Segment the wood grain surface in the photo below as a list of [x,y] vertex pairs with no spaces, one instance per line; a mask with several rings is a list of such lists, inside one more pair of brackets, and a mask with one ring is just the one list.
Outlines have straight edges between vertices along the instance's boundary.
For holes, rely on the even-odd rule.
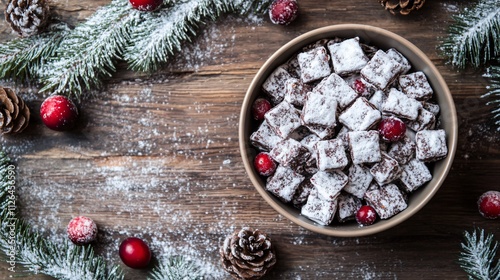
[[[278,251],[278,264],[267,279],[467,279],[457,262],[463,232],[480,226],[500,238],[499,220],[486,220],[479,215],[476,204],[478,196],[487,190],[500,190],[500,164],[499,135],[496,131],[485,99],[480,98],[488,84],[480,71],[458,71],[447,65],[436,49],[451,20],[451,15],[474,2],[436,0],[427,2],[421,10],[405,17],[390,15],[376,0],[328,1],[300,0],[300,17],[287,27],[272,25],[267,16],[242,17],[230,15],[201,27],[199,35],[161,70],[151,75],[130,72],[123,66],[107,83],[105,90],[87,98],[80,105],[81,117],[77,129],[64,133],[51,131],[43,126],[37,112],[44,96],[36,93],[36,87],[15,86],[16,91],[27,100],[33,116],[29,128],[21,135],[1,137],[1,144],[18,166],[18,192],[22,215],[33,227],[54,240],[64,239],[66,225],[76,214],[93,217],[100,229],[96,250],[112,263],[123,265],[127,279],[145,279],[148,271],[127,269],[118,259],[117,246],[126,236],[137,235],[152,243],[155,258],[161,258],[162,245],[198,253],[219,268],[218,248],[227,234],[244,226],[259,228],[271,236]],[[264,202],[247,177],[239,154],[237,129],[240,107],[247,88],[259,68],[272,53],[294,37],[316,28],[341,23],[370,24],[397,33],[415,44],[437,65],[453,94],[459,117],[459,144],[452,170],[438,193],[420,212],[395,228],[373,236],[354,238],[336,238],[319,235],[299,227],[280,215]],[[110,0],[51,0],[52,11],[62,20],[75,26]],[[2,21],[0,25],[0,40],[14,39],[9,26]],[[19,273],[12,275],[24,279],[50,279],[41,275]],[[8,263],[0,263],[0,279],[9,279]]]

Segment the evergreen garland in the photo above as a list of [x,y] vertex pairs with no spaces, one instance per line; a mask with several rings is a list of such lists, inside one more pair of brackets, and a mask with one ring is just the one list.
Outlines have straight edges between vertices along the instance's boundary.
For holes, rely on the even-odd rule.
[[17,81],[23,81],[22,77],[41,82],[42,86],[41,91],[53,94],[62,94],[79,99],[85,92],[99,88],[104,78],[110,77],[116,70],[118,60],[125,60],[132,71],[150,72],[155,71],[181,49],[183,43],[190,40],[196,33],[197,28],[207,20],[215,20],[223,14],[230,12],[241,14],[265,11],[271,0],[164,0],[163,6],[156,12],[142,12],[131,8],[128,0],[113,0],[110,4],[101,8],[85,22],[71,30],[53,27],[46,33],[25,38],[15,39],[0,45],[0,79],[12,78]]
[[[476,5],[453,17],[455,22],[448,29],[448,35],[443,41],[439,48],[443,55],[447,57],[450,64],[462,70],[468,66],[475,68],[483,67],[490,64],[500,64],[500,7],[497,0],[480,0]],[[500,69],[498,65],[496,66],[491,66],[485,76],[489,78],[492,85],[488,87],[489,91],[481,97],[492,97],[496,99],[487,103],[487,105],[493,105],[492,115],[498,130],[500,131]]]
[[466,231],[464,235],[465,242],[461,244],[462,250],[459,259],[459,264],[467,273],[470,280],[485,280],[500,279],[500,260],[497,259],[496,264],[494,263],[497,250],[499,247],[499,243],[493,239],[495,237],[491,234],[485,236],[484,229],[478,229],[470,233]]
[[459,68],[465,68],[468,64],[476,68],[481,66],[493,59],[500,56],[500,7],[497,0],[480,0],[472,9],[466,9],[461,13],[453,17],[454,23],[448,27],[448,35],[441,44],[440,49],[448,58],[451,64]]
[[200,268],[193,263],[181,256],[177,256],[168,259],[160,263],[159,266],[154,268],[149,277],[148,280],[180,280],[178,279],[187,280],[200,280],[205,279],[203,274]]
[[[4,253],[2,257],[6,257],[5,261],[10,264],[11,275],[20,272],[19,264],[23,265],[27,272],[44,274],[63,280],[119,280],[125,278],[119,266],[109,266],[101,256],[96,256],[91,246],[77,246],[68,241],[61,244],[55,243],[43,237],[31,228],[32,227],[20,218],[18,210],[15,181],[15,168],[8,157],[4,152],[0,152],[0,248]],[[173,256],[165,259],[151,271],[148,280],[175,280],[179,279],[194,280],[204,279],[206,275],[198,265],[181,256]]]
[[487,97],[489,98],[493,98],[493,100],[486,103],[494,107],[491,112],[496,125],[498,130],[500,131],[500,59],[496,65],[489,67],[485,76],[487,78],[490,80],[491,84],[488,88],[489,89],[488,93],[487,93],[482,96],[483,98]]
[[45,274],[60,279],[68,280],[81,279],[86,279],[90,280],[97,279],[107,280],[116,279],[123,279],[123,275],[118,266],[109,267],[102,257],[95,256],[92,247],[88,246],[78,246],[72,245],[67,241],[63,244],[56,244],[48,240],[37,233],[25,222],[19,217],[15,185],[15,169],[4,152],[0,152],[0,247],[11,262],[12,272],[19,270],[16,264],[21,264],[27,268],[30,272]]

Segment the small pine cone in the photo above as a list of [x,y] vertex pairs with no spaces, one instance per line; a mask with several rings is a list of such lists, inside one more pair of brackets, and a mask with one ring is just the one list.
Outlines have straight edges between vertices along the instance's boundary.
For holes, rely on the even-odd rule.
[[265,275],[276,263],[276,257],[274,248],[266,234],[257,230],[254,231],[249,228],[243,228],[243,229],[235,232],[226,238],[223,245],[220,250],[221,259],[224,269],[229,272],[234,279],[242,279],[246,280],[251,279],[259,279]]
[[393,14],[399,13],[403,15],[408,15],[411,11],[420,9],[424,4],[426,0],[379,0],[383,7],[384,6],[386,10],[388,10]]
[[49,15],[49,7],[45,0],[9,0],[5,12],[5,18],[13,30],[17,32],[20,36],[25,37],[37,34],[43,30],[48,23]]
[[16,95],[14,91],[9,88],[0,87],[0,130],[2,134],[15,133],[20,133],[28,126],[30,117],[30,113],[29,109],[23,99]]

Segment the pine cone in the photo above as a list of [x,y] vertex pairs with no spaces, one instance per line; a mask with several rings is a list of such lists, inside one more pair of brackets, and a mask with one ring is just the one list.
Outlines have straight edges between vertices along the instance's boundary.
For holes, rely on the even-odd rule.
[[27,127],[29,123],[30,113],[29,109],[26,104],[14,91],[9,88],[5,88],[0,86],[0,130],[3,134],[12,133],[18,133],[22,131]]
[[403,15],[408,15],[411,11],[420,9],[424,4],[426,0],[379,0],[383,7],[384,6],[386,10],[389,10],[392,14],[396,14],[398,12]]
[[49,15],[49,7],[45,0],[9,0],[5,12],[5,18],[13,30],[17,32],[20,36],[25,37],[37,34],[43,30],[48,23]]
[[259,279],[265,275],[276,263],[276,257],[275,252],[270,240],[265,233],[247,228],[243,228],[242,230],[234,232],[234,233],[226,238],[223,245],[220,250],[220,254],[224,269],[230,273],[233,278],[238,279]]

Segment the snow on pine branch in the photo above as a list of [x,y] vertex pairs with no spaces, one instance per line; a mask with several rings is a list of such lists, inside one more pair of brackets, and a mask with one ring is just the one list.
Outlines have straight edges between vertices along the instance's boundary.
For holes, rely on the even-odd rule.
[[177,52],[181,50],[183,42],[189,41],[192,36],[196,35],[196,28],[203,23],[205,19],[216,20],[221,14],[233,11],[241,13],[247,13],[253,10],[262,10],[265,6],[269,4],[269,1],[236,1],[226,0],[222,1],[218,0],[187,0],[183,1],[177,1],[175,5],[162,10],[158,13],[149,13],[141,14],[142,19],[137,26],[131,27],[131,41],[124,54],[124,58],[128,63],[131,69],[136,71],[151,72],[156,70],[172,56]]
[[497,126],[497,130],[500,131],[500,59],[499,61],[499,65],[495,65],[488,68],[487,72],[484,76],[490,80],[491,84],[488,88],[488,92],[481,97],[486,98],[493,98],[493,100],[486,103],[488,105],[494,106],[491,112],[495,121],[495,125]]
[[45,86],[40,90],[57,94],[63,94],[78,97],[85,91],[100,87],[102,78],[111,76],[116,71],[115,65],[128,41],[128,29],[131,22],[137,20],[139,12],[129,8],[128,1],[114,0],[110,5],[100,9],[86,22],[78,26],[63,39],[58,48],[55,55],[40,69],[38,74]]
[[448,32],[448,36],[443,42],[440,48],[446,56],[450,58],[451,64],[460,68],[464,68],[469,64],[476,68],[494,58],[500,56],[500,7],[497,0],[481,0],[474,8],[466,9],[460,14],[454,17],[455,21],[449,28]]
[[496,264],[494,264],[496,254],[499,247],[499,243],[493,240],[494,237],[491,233],[486,236],[484,230],[477,229],[470,233],[466,231],[464,235],[465,241],[461,245],[462,250],[460,254],[459,261],[460,265],[468,275],[470,279],[485,280],[500,279],[500,260],[496,259]]
[[127,0],[112,0],[110,4],[99,9],[86,21],[71,30],[52,31],[31,37],[4,42],[0,48],[0,79],[12,78],[18,81],[23,81],[21,74],[32,80],[37,79],[42,85],[41,92],[71,96],[80,98],[83,93],[100,87],[104,78],[109,77],[116,71],[116,65],[119,60],[125,60],[133,70],[150,72],[156,70],[172,56],[181,50],[182,44],[195,36],[198,28],[206,20],[215,20],[222,14],[228,12],[243,14],[251,12],[261,12],[270,5],[271,0],[164,0],[162,7],[156,12],[143,12],[133,9]]

